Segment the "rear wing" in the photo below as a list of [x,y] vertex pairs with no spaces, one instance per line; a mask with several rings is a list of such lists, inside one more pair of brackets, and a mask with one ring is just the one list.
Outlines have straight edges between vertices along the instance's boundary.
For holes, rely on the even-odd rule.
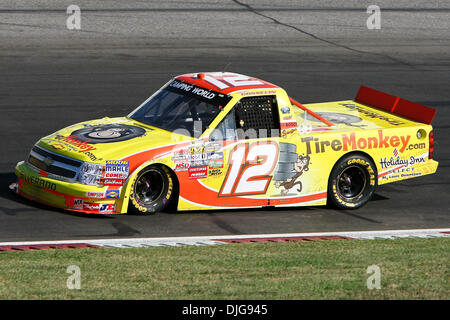
[[364,104],[371,107],[377,108],[390,113],[418,122],[430,125],[437,111],[435,109],[416,103],[376,90],[363,86],[361,86],[355,98],[356,102]]

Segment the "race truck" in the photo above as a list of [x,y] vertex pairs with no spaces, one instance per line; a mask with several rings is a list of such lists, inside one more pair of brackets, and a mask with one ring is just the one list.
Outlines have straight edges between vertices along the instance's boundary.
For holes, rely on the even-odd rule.
[[32,148],[26,160],[18,163],[15,170],[18,180],[9,187],[21,196],[51,206],[68,210],[97,214],[152,213],[164,210],[188,211],[217,209],[323,205],[330,204],[342,209],[355,209],[367,203],[379,185],[434,173],[439,165],[433,158],[433,133],[431,123],[436,113],[434,109],[362,86],[353,100],[307,104],[303,105],[292,98],[282,88],[260,79],[230,72],[206,72],[181,75],[173,78],[126,117],[105,118],[79,123],[62,129],[39,140]]

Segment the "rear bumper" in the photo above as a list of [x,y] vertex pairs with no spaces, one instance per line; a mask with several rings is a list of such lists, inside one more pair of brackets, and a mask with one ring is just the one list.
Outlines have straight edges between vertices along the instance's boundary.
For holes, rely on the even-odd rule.
[[116,214],[121,213],[119,209],[122,205],[121,188],[117,187],[102,187],[90,186],[77,183],[66,182],[49,178],[42,175],[36,170],[23,161],[16,164],[15,173],[17,177],[17,182],[10,185],[10,189],[22,196],[26,198],[46,205],[71,211],[81,212],[91,214]]

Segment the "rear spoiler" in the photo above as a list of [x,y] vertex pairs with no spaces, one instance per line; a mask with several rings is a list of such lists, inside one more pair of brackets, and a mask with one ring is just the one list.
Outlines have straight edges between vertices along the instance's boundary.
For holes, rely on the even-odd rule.
[[371,107],[377,108],[390,113],[418,122],[430,125],[437,111],[429,107],[403,99],[380,91],[363,86],[361,86],[355,98],[356,102],[364,104]]

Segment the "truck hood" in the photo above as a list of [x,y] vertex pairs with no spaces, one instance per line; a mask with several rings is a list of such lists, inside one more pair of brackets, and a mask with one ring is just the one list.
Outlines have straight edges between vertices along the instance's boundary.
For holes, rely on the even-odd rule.
[[165,145],[184,140],[192,140],[192,138],[170,132],[154,127],[149,126],[125,117],[115,118],[109,118],[105,118],[88,121],[69,126],[39,140],[37,145],[50,151],[79,160],[97,163],[105,163],[106,160],[116,160],[124,158],[129,155],[152,148]]

